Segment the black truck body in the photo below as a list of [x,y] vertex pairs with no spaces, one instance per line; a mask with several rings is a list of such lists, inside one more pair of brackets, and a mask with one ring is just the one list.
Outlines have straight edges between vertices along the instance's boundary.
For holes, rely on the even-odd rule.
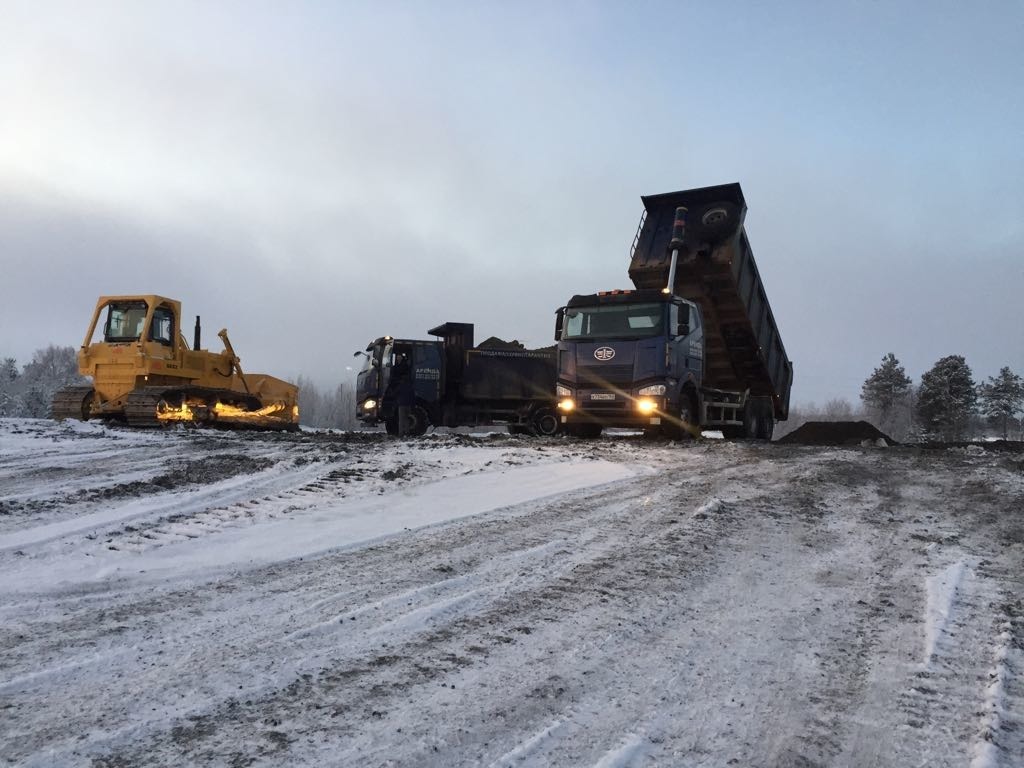
[[397,339],[387,336],[376,339],[366,347],[364,368],[357,376],[357,419],[370,426],[383,422],[390,435],[398,432],[398,408],[390,374],[396,356],[403,353],[410,361],[415,403],[410,409],[409,435],[423,434],[429,426],[455,427],[506,424],[511,432],[553,436],[560,428],[555,405],[555,349],[528,350],[512,344],[475,348],[473,324],[449,322],[428,331],[430,335],[440,337],[439,341]]
[[593,435],[606,426],[657,428],[673,435],[720,428],[726,436],[770,439],[775,420],[787,419],[793,373],[743,225],[746,205],[739,183],[643,197],[644,211],[630,255],[629,275],[636,289],[575,296],[558,313],[557,332],[559,367],[557,388],[562,421],[570,432]]

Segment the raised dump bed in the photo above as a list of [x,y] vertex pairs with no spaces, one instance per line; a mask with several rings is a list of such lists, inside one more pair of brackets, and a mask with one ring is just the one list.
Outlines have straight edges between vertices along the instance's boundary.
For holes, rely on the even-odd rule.
[[751,397],[771,397],[776,419],[787,419],[793,374],[793,368],[784,348],[743,224],[747,205],[738,183],[642,197],[645,209],[631,253],[629,277],[638,289],[665,289],[670,271],[674,223],[678,207],[687,208],[686,232],[679,252],[672,293],[699,304],[704,319],[704,388],[732,391],[749,390]]

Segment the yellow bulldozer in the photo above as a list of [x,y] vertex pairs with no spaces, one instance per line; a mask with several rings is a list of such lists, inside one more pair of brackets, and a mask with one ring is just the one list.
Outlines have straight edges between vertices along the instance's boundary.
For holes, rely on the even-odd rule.
[[152,427],[181,422],[264,429],[299,429],[298,387],[269,375],[243,373],[225,329],[218,332],[225,349],[218,353],[200,349],[201,336],[200,317],[196,318],[193,344],[191,350],[181,328],[181,302],[156,295],[102,296],[97,303],[83,344],[78,354],[79,373],[92,378],[92,385],[68,387],[55,393],[51,410],[54,419],[107,419],[123,421],[132,426]]

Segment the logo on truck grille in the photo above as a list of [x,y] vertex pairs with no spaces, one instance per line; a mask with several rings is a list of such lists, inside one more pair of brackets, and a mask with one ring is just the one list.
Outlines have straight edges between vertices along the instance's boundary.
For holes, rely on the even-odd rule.
[[600,361],[607,361],[613,359],[616,353],[614,349],[610,347],[604,346],[605,347],[600,347],[594,351],[594,357]]

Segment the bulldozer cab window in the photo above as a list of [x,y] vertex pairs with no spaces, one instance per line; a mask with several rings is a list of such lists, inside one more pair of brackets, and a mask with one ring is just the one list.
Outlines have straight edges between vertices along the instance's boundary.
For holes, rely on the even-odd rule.
[[148,308],[144,302],[132,302],[108,305],[108,314],[104,329],[104,342],[112,343],[138,340],[141,336]]
[[150,339],[169,346],[173,344],[174,324],[174,318],[173,313],[169,308],[163,307],[158,307],[154,312],[153,318],[150,330]]

